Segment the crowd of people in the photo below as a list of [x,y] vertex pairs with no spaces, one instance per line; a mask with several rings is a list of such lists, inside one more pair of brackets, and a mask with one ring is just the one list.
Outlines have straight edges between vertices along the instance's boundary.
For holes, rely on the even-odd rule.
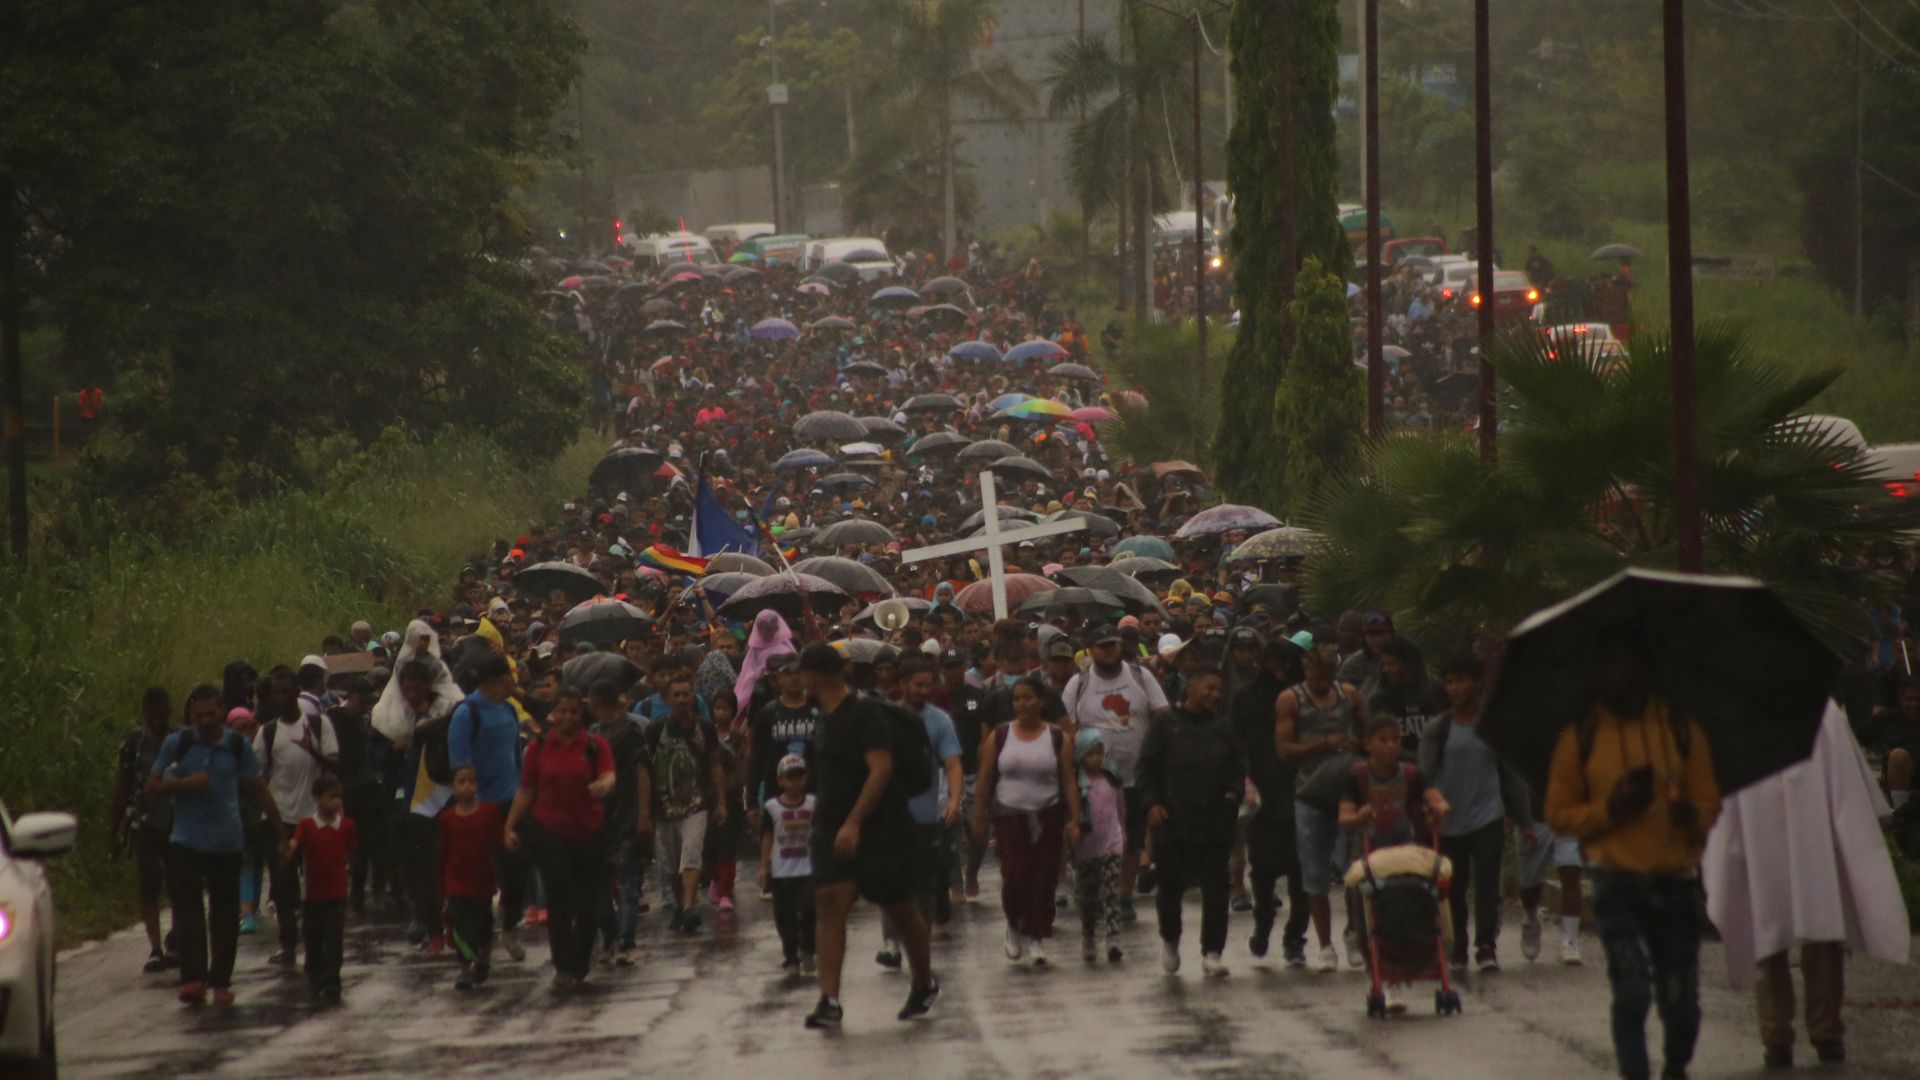
[[[1487,677],[1470,655],[1433,665],[1384,612],[1315,612],[1300,606],[1298,552],[1247,562],[1229,557],[1262,523],[1199,519],[1214,500],[1203,476],[1118,462],[1100,442],[1100,409],[1118,389],[1073,368],[1096,351],[1074,314],[1051,303],[1037,265],[948,267],[915,260],[887,281],[748,265],[632,274],[612,261],[555,295],[554,317],[585,352],[611,457],[557,517],[496,541],[461,572],[450,596],[390,633],[361,621],[292,664],[238,658],[175,709],[165,688],[149,692],[116,768],[115,812],[137,864],[153,972],[177,969],[181,1002],[230,1004],[238,937],[274,927],[276,966],[300,962],[317,999],[340,998],[343,926],[364,912],[403,911],[410,946],[451,959],[456,989],[483,987],[497,955],[523,962],[526,937],[544,927],[558,994],[640,959],[644,930],[692,936],[757,895],[771,909],[786,974],[819,981],[807,1027],[839,1026],[850,909],[863,898],[884,912],[875,963],[911,972],[901,1020],[925,1015],[941,995],[935,930],[979,898],[989,855],[997,866],[1007,961],[1046,968],[1062,910],[1075,910],[1084,963],[1124,964],[1140,898],[1151,895],[1162,971],[1183,967],[1183,898],[1198,892],[1200,971],[1226,977],[1232,917],[1250,914],[1247,954],[1266,956],[1277,923],[1284,966],[1326,972],[1371,965],[1362,902],[1343,882],[1356,855],[1406,841],[1434,846],[1450,861],[1448,961],[1486,974],[1499,970],[1502,865],[1515,844],[1524,960],[1542,955],[1547,890],[1555,889],[1559,962],[1578,965],[1588,886],[1614,992],[1613,1035],[1624,1074],[1649,1075],[1643,1020],[1656,1003],[1666,1029],[1665,1074],[1683,1075],[1697,1030],[1698,886],[1693,872],[1720,804],[1706,742],[1649,696],[1645,658],[1624,647],[1604,657],[1589,728],[1564,734],[1546,790],[1532,790],[1477,734]],[[1077,516],[1082,527],[1005,547],[1009,616],[996,617],[986,550],[909,562],[911,549],[974,534],[982,511],[977,473],[993,465],[1005,526]],[[1027,341],[1053,342],[1036,361],[993,358]],[[924,289],[896,304],[873,295],[884,286]],[[746,898],[736,892],[741,858],[758,872]],[[1831,1028],[1814,1033],[1823,1057],[1840,1050]]]

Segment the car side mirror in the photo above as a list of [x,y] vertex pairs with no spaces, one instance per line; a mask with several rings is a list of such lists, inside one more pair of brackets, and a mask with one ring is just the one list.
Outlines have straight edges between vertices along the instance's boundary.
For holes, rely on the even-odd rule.
[[45,859],[70,852],[75,843],[78,825],[77,819],[72,814],[55,812],[28,813],[14,821],[9,844],[10,853],[17,858]]

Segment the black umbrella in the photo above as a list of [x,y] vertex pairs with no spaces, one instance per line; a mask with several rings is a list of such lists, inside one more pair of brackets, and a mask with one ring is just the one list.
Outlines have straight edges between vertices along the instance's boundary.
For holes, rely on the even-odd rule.
[[876,291],[869,299],[870,306],[903,308],[912,306],[918,303],[920,299],[919,294],[912,289],[901,286],[887,286]]
[[[892,596],[894,591],[887,579],[872,568],[855,560],[828,555],[809,558],[793,563],[795,573],[814,576],[829,582],[848,593],[868,595]],[[819,543],[820,537],[816,537],[816,547]]]
[[958,277],[942,276],[930,280],[921,286],[918,291],[924,296],[948,296],[969,294],[971,287]]
[[831,552],[843,545],[884,544],[898,539],[893,531],[878,522],[861,518],[850,518],[825,527],[815,535],[812,546],[819,550]]
[[[1841,666],[1839,661],[1767,586],[1756,580],[1631,568],[1558,605],[1532,615],[1508,635],[1496,683],[1479,727],[1482,735],[1540,791],[1545,791],[1551,758],[1563,730],[1586,716],[1596,661],[1604,645],[1625,636],[1649,665],[1653,695],[1668,702],[1673,715],[1698,722],[1723,796],[1808,757]],[[1646,761],[1643,750],[1631,747],[1630,760]]]
[[612,680],[624,691],[639,681],[643,673],[638,665],[621,653],[613,651],[595,651],[569,659],[561,668],[562,683],[569,688],[583,692],[589,691],[593,685],[603,680]]
[[563,561],[554,561],[530,565],[514,574],[514,585],[523,597],[534,599],[544,598],[556,589],[562,590],[573,604],[593,597],[607,594],[608,590],[593,574],[582,568]]
[[1628,244],[1615,242],[1607,244],[1597,249],[1591,254],[1590,259],[1596,261],[1630,260],[1642,256],[1640,250]]
[[1074,615],[1084,618],[1102,618],[1124,608],[1122,601],[1115,594],[1102,590],[1073,586],[1033,595],[1019,606],[1018,614],[1048,617],[1059,615]]
[[1115,595],[1130,614],[1139,614],[1149,611],[1156,611],[1165,616],[1166,612],[1154,590],[1135,578],[1108,567],[1076,567],[1062,572],[1066,574],[1083,571],[1070,579],[1073,584]]
[[735,265],[721,272],[722,279],[729,282],[739,281],[750,278],[761,276],[761,271],[753,267],[744,265]]
[[742,588],[720,606],[719,612],[731,618],[750,618],[763,610],[774,610],[791,623],[796,623],[805,617],[805,606],[810,602],[817,612],[830,615],[836,612],[849,597],[845,591],[825,580],[811,575],[782,573],[762,578]]
[[847,491],[870,486],[877,483],[872,477],[850,472],[842,472],[828,475],[817,480],[814,486],[830,491]]
[[659,451],[644,447],[625,447],[610,452],[593,467],[588,480],[590,489],[616,491],[644,487],[664,461],[664,457]]
[[858,268],[847,262],[833,262],[822,266],[817,272],[817,276],[828,280],[835,285],[845,285],[859,280],[860,272]]
[[603,648],[615,648],[622,641],[649,633],[653,624],[651,618],[638,608],[619,600],[602,597],[587,601],[573,608],[562,619],[559,627],[561,640],[568,643],[589,642]]
[[1184,574],[1181,568],[1165,560],[1149,556],[1134,555],[1115,559],[1109,564],[1109,568],[1142,581],[1168,583]]
[[[1003,521],[1010,519],[1018,519],[1029,522],[1037,522],[1043,516],[1025,508],[1003,503],[996,505],[997,516]],[[984,523],[986,511],[977,509],[955,527],[956,532],[965,532],[979,527]]]
[[687,329],[685,325],[675,320],[665,319],[651,322],[641,331],[642,336],[675,336],[684,333]]
[[913,396],[901,408],[906,413],[931,412],[943,412],[957,410],[962,407],[959,401],[952,395],[944,393],[929,393]]
[[936,304],[919,311],[919,318],[925,322],[944,324],[950,328],[957,328],[965,323],[968,315],[965,311],[951,304]]
[[1257,604],[1265,604],[1272,609],[1272,614],[1281,619],[1289,618],[1300,608],[1298,585],[1287,583],[1263,583],[1248,588],[1241,598],[1249,608]]
[[739,552],[723,552],[708,558],[706,567],[708,574],[730,573],[736,572],[750,574],[756,576],[768,576],[775,572],[771,564],[755,556]]
[[1019,450],[1008,443],[997,439],[975,441],[959,451],[955,459],[959,461],[984,463],[1019,455]]
[[842,443],[865,440],[867,430],[856,418],[843,412],[831,411],[816,411],[802,417],[792,426],[796,437],[809,442]]
[[[665,318],[680,314],[681,310],[677,304],[662,298],[654,297],[641,304],[639,308],[639,313],[650,318]],[[631,285],[622,288],[623,294],[635,288]]]
[[850,331],[856,329],[856,324],[851,320],[841,316],[830,315],[816,320],[808,326],[810,331],[821,331],[825,330],[842,331]]
[[868,439],[876,441],[898,441],[908,434],[907,430],[887,417],[877,416],[857,417],[865,428]]
[[1028,479],[1045,480],[1052,480],[1052,474],[1045,466],[1029,458],[1017,454],[995,460],[987,467],[997,475]]
[[778,535],[778,539],[783,546],[805,544],[816,536],[819,530],[811,527],[802,526],[783,530]]
[[1084,381],[1099,381],[1101,377],[1096,371],[1084,365],[1076,363],[1061,363],[1048,370],[1048,375],[1056,378],[1073,379]]
[[938,431],[922,437],[913,442],[906,452],[911,456],[954,451],[969,444],[969,440],[965,436],[949,431]]
[[[728,571],[712,572],[709,566],[710,572],[695,583],[709,595],[709,600],[716,604],[722,602],[740,589],[764,575],[739,571]],[[690,589],[682,594],[682,603],[697,604],[697,593]]]
[[[1052,513],[1041,519],[1044,523],[1070,519],[1077,519],[1086,522],[1085,534],[1090,536],[1105,539],[1117,538],[1121,531],[1120,525],[1104,515],[1068,509]],[[1006,461],[996,463],[992,468],[998,469]]]
[[840,370],[843,374],[873,377],[885,377],[890,373],[886,367],[874,361],[862,360],[849,363]]
[[587,259],[573,265],[574,272],[583,275],[606,275],[613,273],[613,268],[603,262],[597,260]]

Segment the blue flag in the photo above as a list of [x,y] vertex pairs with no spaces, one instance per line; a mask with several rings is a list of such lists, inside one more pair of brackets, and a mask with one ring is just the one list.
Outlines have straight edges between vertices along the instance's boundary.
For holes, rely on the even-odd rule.
[[739,523],[728,513],[715,495],[705,474],[701,472],[697,481],[691,532],[687,554],[699,557],[708,557],[728,551],[758,556],[761,544],[755,531]]

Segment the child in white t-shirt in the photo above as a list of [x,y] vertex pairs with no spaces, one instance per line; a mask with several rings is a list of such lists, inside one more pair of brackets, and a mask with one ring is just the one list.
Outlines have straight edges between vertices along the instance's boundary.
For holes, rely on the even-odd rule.
[[776,771],[781,793],[764,804],[760,842],[759,883],[763,891],[772,891],[776,925],[783,949],[783,971],[790,976],[813,973],[815,964],[815,931],[811,861],[809,851],[816,797],[806,792],[807,770],[804,758],[790,754],[779,760]]

